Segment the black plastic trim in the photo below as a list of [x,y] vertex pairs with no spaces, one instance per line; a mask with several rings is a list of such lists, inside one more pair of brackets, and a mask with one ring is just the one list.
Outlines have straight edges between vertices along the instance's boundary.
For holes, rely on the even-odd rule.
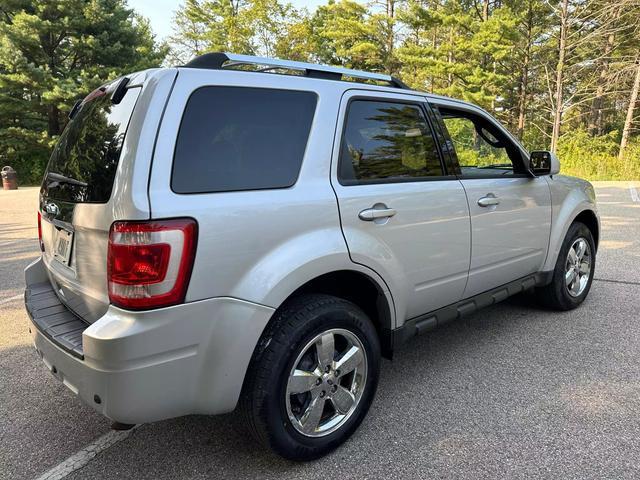
[[184,67],[192,68],[209,69],[221,69],[225,62],[229,61],[229,59],[225,53],[219,52],[214,52],[201,55],[194,58],[184,65]]
[[111,102],[116,105],[120,103],[126,94],[127,92],[127,86],[130,80],[128,77],[123,77],[118,84],[111,98]]
[[[190,68],[222,70],[225,63],[230,60],[226,54],[221,52],[213,52],[201,55],[194,58],[182,67]],[[348,73],[343,74],[338,72],[325,71],[320,69],[306,68],[303,75],[308,78],[312,78],[337,81],[342,81],[344,76],[350,77]],[[406,90],[414,90],[396,77],[392,76],[390,81],[380,80],[381,82],[388,83],[390,87]],[[287,69],[287,67],[276,67],[278,68]],[[251,74],[251,70],[245,70]],[[366,79],[365,81],[357,83],[366,83]]]
[[553,276],[553,271],[548,272],[541,272],[527,276],[458,302],[408,320],[399,328],[383,332],[383,342],[388,350],[394,350],[413,337],[432,330],[436,327],[467,316],[483,308],[500,302],[514,295],[538,286],[548,285],[551,281]]
[[82,360],[84,359],[82,340],[82,333],[90,324],[83,319],[77,316],[60,301],[49,281],[29,286],[25,291],[25,306],[35,328],[59,348]]

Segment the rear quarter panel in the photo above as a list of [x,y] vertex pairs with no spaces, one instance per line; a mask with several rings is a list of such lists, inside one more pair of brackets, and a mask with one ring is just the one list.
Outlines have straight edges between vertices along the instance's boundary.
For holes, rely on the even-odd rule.
[[[192,217],[197,220],[199,228],[197,252],[186,301],[194,301],[214,297],[228,296],[276,308],[293,292],[306,282],[322,274],[350,268],[376,277],[372,271],[351,263],[340,226],[337,202],[329,181],[330,163],[339,100],[343,89],[337,82],[325,81],[312,82],[308,79],[268,74],[188,69],[180,69],[160,130],[151,172],[149,196],[153,218]],[[292,187],[281,189],[189,194],[177,194],[170,189],[171,172],[178,129],[189,96],[197,88],[214,85],[313,91],[318,95],[317,105],[299,177]],[[386,290],[381,279],[375,278],[382,290]]]

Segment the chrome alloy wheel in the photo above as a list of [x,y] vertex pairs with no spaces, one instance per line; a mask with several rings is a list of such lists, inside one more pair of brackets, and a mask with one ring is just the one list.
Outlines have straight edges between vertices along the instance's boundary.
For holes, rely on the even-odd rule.
[[568,253],[565,268],[565,283],[569,294],[573,297],[577,297],[581,295],[587,286],[589,281],[592,263],[592,258],[589,244],[585,238],[580,237],[574,241]]
[[352,333],[343,329],[331,329],[317,335],[304,347],[298,356],[289,375],[286,391],[286,408],[289,420],[298,432],[309,437],[320,437],[330,434],[342,426],[356,410],[365,387],[367,376],[367,362],[365,350],[360,340]]

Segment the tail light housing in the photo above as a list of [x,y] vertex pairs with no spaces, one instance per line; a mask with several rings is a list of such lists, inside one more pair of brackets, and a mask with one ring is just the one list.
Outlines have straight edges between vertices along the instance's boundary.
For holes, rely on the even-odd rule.
[[112,224],[109,236],[107,267],[109,297],[112,304],[126,309],[141,310],[164,307],[183,303],[188,286],[195,256],[197,237],[197,223],[192,219],[171,219],[147,221],[119,221]]
[[37,219],[38,237],[40,249],[43,253],[45,251],[43,239],[42,234],[42,227],[41,214],[39,210],[37,213]]

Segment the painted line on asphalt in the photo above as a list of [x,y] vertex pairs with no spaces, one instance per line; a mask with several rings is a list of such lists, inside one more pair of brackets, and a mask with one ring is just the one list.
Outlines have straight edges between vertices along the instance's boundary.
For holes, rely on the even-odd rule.
[[635,187],[636,186],[630,185],[629,188],[630,193],[632,201],[635,202],[640,202],[640,195]]
[[640,282],[629,281],[617,280],[610,279],[596,278],[594,277],[593,281],[599,281],[604,282],[621,284],[628,285],[640,285]]
[[23,294],[19,294],[2,300],[0,300],[0,305],[1,305],[23,298]]
[[137,425],[130,429],[125,431],[111,430],[94,441],[58,465],[41,475],[37,480],[59,480],[64,478],[73,472],[87,465],[92,459],[105,450],[127,438],[139,425]]

